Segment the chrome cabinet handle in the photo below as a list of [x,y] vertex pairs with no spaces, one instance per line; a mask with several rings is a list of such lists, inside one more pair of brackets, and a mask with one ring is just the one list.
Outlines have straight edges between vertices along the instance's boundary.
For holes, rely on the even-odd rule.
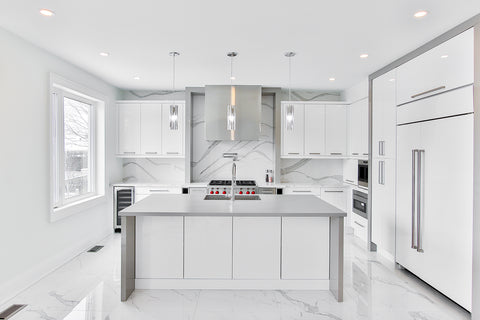
[[288,154],[293,155],[299,155],[299,153],[293,153],[289,152]]
[[359,155],[359,153],[352,153],[352,155]]
[[384,156],[385,154],[385,141],[381,140],[383,141],[379,141],[379,154],[380,156]]
[[320,155],[322,153],[308,153],[311,155]]
[[155,190],[150,190],[148,191],[153,193],[156,192],[169,192],[169,190],[161,189],[157,189]]
[[179,152],[166,152],[166,154],[170,154],[174,155],[175,154],[179,154]]
[[422,220],[421,222],[422,217],[423,199],[422,200],[423,190],[423,176],[422,178],[423,171],[423,167],[424,163],[423,162],[425,150],[418,150],[418,154],[417,177],[417,252],[422,253],[424,252],[422,245],[422,237],[421,230]]
[[159,152],[145,152],[145,154],[156,154]]
[[323,192],[328,193],[342,193],[345,191],[341,190],[326,190]]
[[137,152],[131,151],[124,151],[123,154],[134,154]]
[[385,183],[385,161],[379,161],[379,171],[378,182],[380,185],[384,185]]
[[363,228],[365,228],[365,226],[361,224],[356,221],[354,221],[354,223]]
[[353,180],[345,179],[345,181],[352,183],[354,183],[354,181]]
[[433,89],[432,89],[416,94],[412,95],[411,97],[412,99],[426,94],[430,93],[440,90],[447,88],[445,86],[441,86]]
[[292,190],[293,193],[311,193],[311,191],[307,190]]
[[341,153],[333,152],[335,153],[330,153],[330,155],[342,155],[342,153]]
[[417,171],[416,166],[417,150],[413,149],[415,150],[412,150],[412,210],[411,215],[412,213],[411,220],[411,248],[413,249],[417,249],[417,245],[415,243],[415,235],[416,235],[415,231],[416,219],[415,221],[416,201],[416,169]]

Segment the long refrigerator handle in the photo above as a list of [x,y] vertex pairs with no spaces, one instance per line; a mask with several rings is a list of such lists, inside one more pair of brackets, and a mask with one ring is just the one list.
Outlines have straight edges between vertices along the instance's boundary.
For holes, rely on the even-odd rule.
[[422,245],[422,226],[423,192],[424,185],[423,181],[424,163],[424,158],[425,150],[418,150],[417,184],[417,252],[422,253],[424,252]]
[[415,233],[416,222],[415,218],[416,206],[416,186],[417,188],[416,179],[416,163],[418,150],[414,149],[412,151],[412,199],[411,224],[411,248],[413,249],[417,249],[417,246],[415,242],[415,238],[416,232]]

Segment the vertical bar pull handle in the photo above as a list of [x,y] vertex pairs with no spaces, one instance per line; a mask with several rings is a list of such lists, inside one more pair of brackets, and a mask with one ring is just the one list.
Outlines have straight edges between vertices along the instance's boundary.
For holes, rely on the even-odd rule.
[[384,156],[385,154],[385,142],[384,140],[380,140],[379,143],[379,154],[380,156]]
[[424,158],[425,150],[418,150],[418,154],[417,159],[418,159],[417,172],[417,252],[422,253],[424,252],[422,245],[422,228],[423,200],[424,178],[423,180],[424,166]]
[[381,184],[384,185],[385,185],[385,161],[382,161],[382,174],[381,179],[382,177]]
[[417,187],[416,180],[416,162],[417,150],[413,149],[415,150],[412,150],[412,199],[411,226],[411,248],[413,249],[417,249],[417,246],[415,242],[415,238],[416,234],[415,230],[416,222],[415,218],[416,206],[416,185]]

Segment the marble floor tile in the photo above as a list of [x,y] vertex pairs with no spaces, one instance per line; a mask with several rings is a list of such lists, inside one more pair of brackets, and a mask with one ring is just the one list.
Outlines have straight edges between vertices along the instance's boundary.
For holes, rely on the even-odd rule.
[[343,303],[337,303],[329,291],[206,290],[136,290],[126,302],[120,302],[120,235],[114,234],[103,241],[104,248],[97,253],[84,253],[67,263],[12,299],[0,309],[14,303],[28,304],[27,308],[18,313],[12,320],[158,320],[314,320],[361,320],[365,319],[394,320],[470,320],[470,314],[405,270],[396,269],[394,264],[375,253],[367,252],[364,243],[352,235],[346,235],[345,260],[345,298]]

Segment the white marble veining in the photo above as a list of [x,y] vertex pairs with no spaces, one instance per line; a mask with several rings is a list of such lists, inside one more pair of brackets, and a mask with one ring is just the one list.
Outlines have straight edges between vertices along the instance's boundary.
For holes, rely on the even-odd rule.
[[238,320],[284,320],[309,319],[356,320],[371,319],[388,320],[392,319],[405,320],[463,320],[470,319],[470,314],[404,270],[396,270],[392,264],[376,254],[366,252],[364,243],[349,234],[346,238],[345,257],[345,302],[337,303],[329,291],[267,291],[233,290],[229,291],[209,290],[136,290],[127,302],[120,303],[120,235],[116,234],[104,240],[105,247],[97,253],[83,253],[14,298],[5,305],[0,307],[2,310],[12,303],[25,303],[29,305],[11,320],[101,320],[151,320],[156,319],[167,320],[215,320],[219,319]]
[[185,178],[185,168],[184,159],[172,159],[150,158],[127,158],[123,160],[123,176],[122,181],[125,183],[152,183],[156,184],[160,183],[169,184],[180,184],[184,182]]
[[282,183],[307,183],[328,185],[343,184],[343,160],[337,159],[281,159],[281,169],[280,174]]

